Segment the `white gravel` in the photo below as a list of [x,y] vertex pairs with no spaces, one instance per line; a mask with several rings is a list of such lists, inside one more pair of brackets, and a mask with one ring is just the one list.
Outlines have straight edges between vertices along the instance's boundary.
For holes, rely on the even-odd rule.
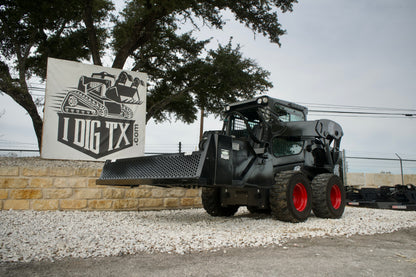
[[44,260],[55,260],[67,257],[77,257],[82,258],[134,254],[142,252],[162,252],[183,254],[204,251],[216,251],[229,247],[251,247],[280,246],[289,240],[301,237],[345,236],[359,234],[371,234],[392,232],[402,228],[416,227],[416,212],[365,209],[361,208],[347,208],[342,219],[330,220],[317,218],[312,215],[306,222],[296,224],[277,221],[267,216],[252,216],[245,208],[241,208],[236,216],[228,218],[211,217],[202,209],[141,212],[102,212],[56,211],[45,212],[31,211],[0,211],[0,262],[26,262]]

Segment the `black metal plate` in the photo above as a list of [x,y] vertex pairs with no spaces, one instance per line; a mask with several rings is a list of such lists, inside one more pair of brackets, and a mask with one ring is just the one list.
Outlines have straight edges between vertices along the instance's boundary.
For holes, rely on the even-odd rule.
[[114,162],[108,161],[105,164],[101,176],[97,182],[97,184],[112,184],[116,185],[133,184],[138,180],[147,180],[162,181],[168,179],[199,179],[201,168],[200,164],[201,160],[201,152],[195,152],[191,155],[177,154],[141,157],[137,158],[118,160]]

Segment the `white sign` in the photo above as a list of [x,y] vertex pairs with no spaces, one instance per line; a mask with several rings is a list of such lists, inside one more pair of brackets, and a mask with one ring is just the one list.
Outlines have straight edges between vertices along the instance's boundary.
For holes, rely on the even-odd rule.
[[62,60],[49,58],[48,63],[42,142],[41,157],[48,159],[63,159],[99,161],[140,156],[144,155],[145,136],[146,90],[147,74],[97,66]]

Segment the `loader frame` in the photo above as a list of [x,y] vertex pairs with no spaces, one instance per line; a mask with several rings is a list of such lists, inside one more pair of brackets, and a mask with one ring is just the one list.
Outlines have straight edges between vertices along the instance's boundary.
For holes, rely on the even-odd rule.
[[[342,181],[342,169],[340,143],[343,132],[341,126],[335,122],[327,119],[307,121],[307,108],[287,101],[262,96],[255,99],[239,102],[226,106],[224,114],[223,130],[205,132],[199,146],[200,150],[188,155],[184,153],[141,157],[111,161],[106,161],[101,175],[96,183],[100,185],[118,185],[137,186],[141,184],[151,184],[164,187],[202,187],[202,198],[204,206],[211,215],[229,216],[233,214],[239,206],[245,206],[254,211],[274,211],[278,219],[295,222],[306,220],[312,208],[312,181],[317,180],[315,186],[319,188],[316,199],[323,199],[327,202],[324,208],[317,208],[318,213],[325,217],[338,217],[342,215],[345,204],[345,193]],[[272,206],[283,197],[288,206]],[[341,207],[331,202],[331,198],[337,198]],[[291,211],[286,215],[285,210]]]

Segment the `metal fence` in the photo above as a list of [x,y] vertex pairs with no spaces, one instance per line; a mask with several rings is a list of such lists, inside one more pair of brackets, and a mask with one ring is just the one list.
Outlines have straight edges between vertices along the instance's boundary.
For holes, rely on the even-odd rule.
[[[408,155],[398,155],[394,153],[382,153],[377,156],[368,156],[360,155],[351,151],[347,151],[345,155],[345,170],[348,172],[371,173],[411,174],[416,174],[416,159]],[[198,150],[198,146],[193,144],[184,144],[180,142],[176,144],[147,144],[145,150],[145,155],[149,155],[191,152]],[[22,157],[39,156],[39,150],[35,149],[11,148],[0,148],[0,156],[17,157]]]

